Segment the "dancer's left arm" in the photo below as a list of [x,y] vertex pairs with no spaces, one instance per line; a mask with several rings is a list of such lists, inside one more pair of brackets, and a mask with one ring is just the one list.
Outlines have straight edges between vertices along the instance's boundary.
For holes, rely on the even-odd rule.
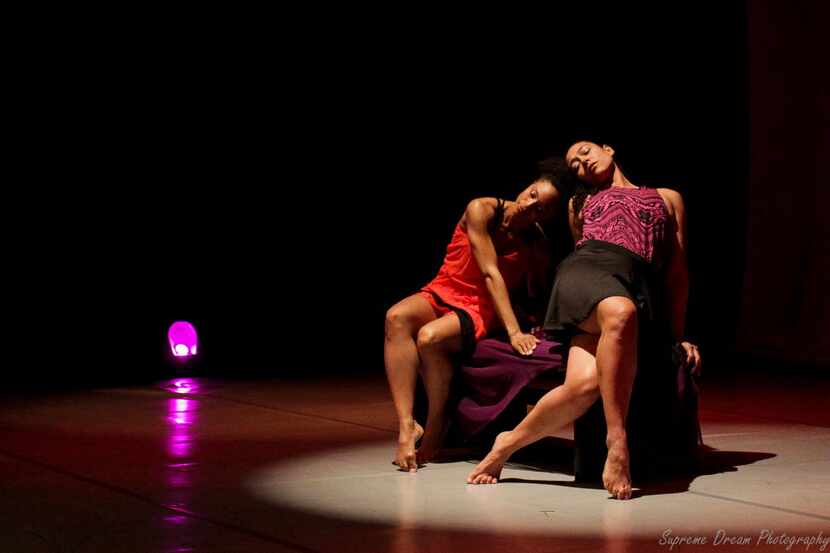
[[686,352],[688,362],[693,374],[698,374],[701,366],[701,358],[697,346],[685,340],[686,313],[688,300],[689,286],[689,278],[686,251],[686,221],[685,206],[681,195],[676,191],[669,189],[658,189],[667,205],[673,223],[670,254],[666,271],[666,285],[670,307],[671,326],[675,340],[683,347]]

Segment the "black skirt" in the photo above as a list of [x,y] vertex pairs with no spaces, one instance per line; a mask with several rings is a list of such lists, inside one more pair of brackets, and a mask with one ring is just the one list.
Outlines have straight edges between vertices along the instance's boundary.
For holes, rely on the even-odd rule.
[[640,322],[667,322],[667,313],[663,307],[663,299],[658,291],[662,289],[662,278],[649,262],[640,256],[620,246],[597,240],[589,240],[559,264],[544,324],[544,331],[554,339],[564,340],[582,332],[577,326],[587,319],[598,303],[608,297],[620,296],[628,298],[636,305]]

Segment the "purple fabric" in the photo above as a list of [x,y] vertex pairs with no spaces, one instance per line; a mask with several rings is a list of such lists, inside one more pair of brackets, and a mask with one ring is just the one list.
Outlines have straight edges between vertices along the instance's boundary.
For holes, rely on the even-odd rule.
[[577,247],[588,240],[600,240],[621,246],[651,262],[659,262],[655,255],[663,250],[666,226],[669,215],[664,200],[654,188],[631,188],[611,187],[597,193],[586,201],[582,211],[584,219],[582,239],[578,242]]
[[563,371],[563,344],[542,338],[531,356],[526,357],[517,353],[508,342],[494,338],[487,338],[478,342],[473,356],[460,367],[463,385],[456,415],[459,431],[464,438],[468,439],[477,434],[504,411],[517,394],[532,380],[545,371]]

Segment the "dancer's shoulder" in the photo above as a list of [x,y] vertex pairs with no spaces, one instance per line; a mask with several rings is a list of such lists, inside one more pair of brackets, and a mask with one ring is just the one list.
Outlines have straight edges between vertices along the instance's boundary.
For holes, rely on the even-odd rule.
[[671,213],[680,212],[684,212],[685,210],[684,202],[681,194],[674,189],[666,188],[656,188],[657,193],[662,197]]

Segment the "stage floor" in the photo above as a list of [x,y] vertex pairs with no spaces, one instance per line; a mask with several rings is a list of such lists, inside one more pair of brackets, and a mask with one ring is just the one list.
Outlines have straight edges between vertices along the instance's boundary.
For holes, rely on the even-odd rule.
[[[543,447],[507,467],[498,486],[467,486],[464,479],[474,465],[474,459],[431,464],[415,474],[399,472],[391,464],[396,424],[383,375],[249,381],[192,380],[154,385],[5,397],[0,405],[0,552],[108,552],[396,552],[687,551],[787,551],[791,540],[819,539],[815,544],[793,543],[788,551],[830,551],[830,381],[825,377],[752,375],[748,372],[726,378],[707,377],[701,382],[704,442],[713,449],[706,456],[706,473],[691,479],[644,486],[630,502],[611,501],[604,490],[576,484],[566,470],[545,470]],[[565,430],[551,446],[560,453],[570,431]]]

